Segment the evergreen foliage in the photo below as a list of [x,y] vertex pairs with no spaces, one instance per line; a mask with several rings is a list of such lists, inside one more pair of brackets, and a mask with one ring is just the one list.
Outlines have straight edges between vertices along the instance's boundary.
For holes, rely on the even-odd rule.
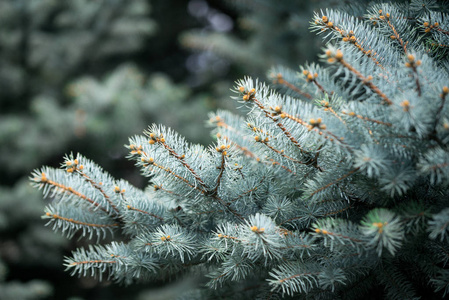
[[8,280],[8,275],[15,272],[15,268],[19,269],[26,268],[46,269],[46,270],[59,268],[63,254],[63,249],[67,247],[68,241],[62,237],[54,234],[43,226],[39,216],[36,212],[42,209],[43,202],[39,194],[38,195],[25,178],[10,189],[0,185],[0,193],[1,197],[0,208],[1,257],[0,262],[0,300],[22,300],[44,299],[54,294],[54,289],[51,283],[40,278],[28,279],[24,282],[17,280]]
[[[327,9],[314,15],[310,26],[329,41],[321,57],[324,64],[307,64],[298,72],[281,67],[273,68],[269,73],[273,87],[248,77],[236,82],[234,100],[250,111],[245,118],[223,111],[211,114],[209,122],[217,139],[210,147],[192,144],[167,127],[153,124],[142,135],[129,138],[129,156],[152,184],[145,192],[122,180],[115,179],[95,163],[80,154],[66,156],[60,169],[44,167],[33,172],[30,180],[48,197],[54,199],[44,216],[52,227],[70,238],[77,233],[97,240],[97,245],[79,249],[64,261],[71,274],[95,276],[125,283],[173,278],[182,274],[204,274],[208,279],[206,287],[191,291],[179,298],[248,297],[264,298],[289,297],[323,299],[358,299],[371,293],[390,299],[440,298],[449,292],[448,252],[449,246],[449,108],[446,102],[449,94],[449,57],[445,54],[449,29],[447,9],[430,0],[414,0],[409,3],[378,3],[365,8],[354,7],[345,11]],[[106,237],[116,239],[108,244],[98,244]]]
[[[155,31],[155,24],[148,16],[150,8],[146,1],[117,1],[105,0],[93,2],[84,0],[70,1],[53,1],[49,0],[25,1],[6,0],[0,3],[0,39],[2,46],[0,50],[0,81],[3,87],[0,94],[3,100],[1,104],[18,105],[13,101],[18,97],[26,98],[36,94],[45,92],[55,93],[55,87],[61,87],[78,74],[80,68],[86,68],[120,55],[128,55],[140,49],[145,39]],[[23,101],[18,107],[24,109]]]
[[[49,203],[27,184],[29,170],[45,163],[56,165],[55,158],[69,149],[75,149],[95,158],[112,172],[127,168],[124,158],[126,150],[121,146],[131,133],[140,131],[148,122],[165,122],[170,119],[170,126],[178,127],[177,119],[190,123],[180,132],[201,142],[210,140],[206,133],[193,138],[192,132],[202,127],[202,121],[196,121],[195,113],[216,108],[206,95],[193,95],[187,85],[176,83],[165,74],[159,72],[165,68],[172,74],[184,69],[180,62],[187,54],[181,54],[165,41],[175,39],[180,27],[170,26],[166,11],[179,11],[177,20],[182,29],[193,26],[181,3],[167,7],[144,0],[58,1],[48,0],[24,1],[6,0],[0,3],[0,166],[0,257],[6,270],[6,276],[0,278],[0,299],[34,299],[54,297],[65,298],[74,294],[81,296],[95,290],[105,293],[111,293],[112,287],[106,288],[90,279],[72,281],[68,289],[64,282],[70,275],[61,276],[63,255],[75,247],[75,243],[52,233],[50,228],[41,226],[42,206]],[[176,66],[168,70],[167,65],[173,63],[173,55],[177,58]],[[152,64],[163,53],[165,59],[156,61],[161,65]],[[139,69],[132,65],[128,61],[139,62]],[[149,38],[157,39],[157,43],[148,43]],[[153,68],[142,71],[151,62]],[[161,108],[169,100],[170,107]],[[130,290],[122,289],[130,297]],[[165,17],[167,22],[159,23]]]

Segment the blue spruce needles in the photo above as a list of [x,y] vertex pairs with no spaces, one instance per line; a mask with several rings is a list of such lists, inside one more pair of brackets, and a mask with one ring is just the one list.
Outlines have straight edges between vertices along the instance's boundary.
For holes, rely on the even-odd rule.
[[71,237],[76,233],[100,240],[120,232],[126,236],[126,242],[118,241],[75,251],[72,258],[67,258],[66,265],[74,274],[104,276],[120,282],[146,281],[154,279],[168,279],[181,274],[201,274],[208,278],[207,284],[191,294],[200,298],[239,295],[243,298],[287,296],[322,299],[358,299],[369,292],[395,299],[417,298],[430,292],[439,297],[449,293],[447,259],[441,252],[449,253],[449,188],[449,107],[446,102],[449,93],[448,56],[444,55],[448,46],[449,16],[435,9],[435,1],[414,1],[410,4],[375,4],[354,16],[342,11],[328,10],[314,15],[312,29],[324,34],[329,41],[324,50],[322,65],[312,64],[303,66],[299,74],[281,67],[270,70],[271,85],[247,77],[236,82],[234,99],[250,111],[246,118],[222,111],[210,115],[210,122],[217,143],[208,147],[189,144],[175,132],[163,126],[152,125],[143,134],[129,139],[129,156],[153,185],[143,192],[122,180],[116,180],[92,162],[81,155],[66,157],[61,170],[43,168],[34,172],[31,179],[54,203],[48,206],[45,216],[53,226]]

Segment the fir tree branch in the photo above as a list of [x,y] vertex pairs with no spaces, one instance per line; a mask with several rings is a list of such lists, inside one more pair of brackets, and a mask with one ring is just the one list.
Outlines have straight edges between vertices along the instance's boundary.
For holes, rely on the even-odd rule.
[[233,209],[230,206],[231,203],[229,202],[227,203],[222,199],[216,195],[214,195],[213,198],[214,199],[218,202],[230,212],[238,218],[243,221],[244,219],[242,215],[238,213]]
[[[303,126],[309,130],[309,131],[313,131],[317,133],[324,138],[331,142],[338,141],[338,143],[345,146],[348,150],[352,151],[351,147],[344,142],[342,137],[338,137],[328,130],[326,130],[326,125],[322,123],[321,118],[316,119],[311,119],[308,123],[297,117],[295,117],[279,109],[279,111],[275,113],[278,114],[282,119],[287,118]],[[309,162],[305,163],[313,166],[321,171],[323,171],[321,167],[318,166],[316,160],[312,160]]]
[[161,190],[161,191],[174,195],[178,197],[183,197],[179,194],[175,193],[172,191],[170,191],[162,187],[162,185],[154,185],[153,187],[155,191]]
[[278,165],[286,171],[294,175],[296,175],[296,173],[292,171],[292,170],[287,167],[283,165],[282,165],[278,162],[273,159],[269,158],[269,161],[271,161],[273,165]]
[[355,238],[345,235],[333,232],[325,229],[321,229],[319,225],[317,225],[314,231],[316,232],[314,233],[325,235],[323,236],[328,236],[332,237],[334,236],[342,239],[347,240],[351,242],[359,243],[363,243],[363,241],[359,239]]
[[[255,186],[255,187],[244,192],[239,195],[231,200],[230,199],[230,203],[232,203],[245,196],[246,195],[251,193],[257,190],[257,186]],[[259,184],[263,182],[265,180],[264,176],[259,182]]]
[[119,214],[119,211],[116,205],[112,202],[110,198],[101,187],[99,183],[94,182],[88,175],[80,170],[77,170],[77,174],[78,173],[88,182],[103,195],[106,200],[112,208],[113,208],[117,215]]
[[213,213],[222,212],[225,210],[214,210],[212,211],[197,212],[196,213],[197,215],[206,214]]
[[359,170],[361,168],[357,167],[359,168],[355,168],[349,172],[339,178],[316,190],[311,193],[310,196],[312,196],[323,190],[328,188],[333,185],[336,184],[341,181],[348,177]]
[[299,164],[303,164],[307,165],[308,163],[303,162],[293,158],[285,154],[283,150],[280,150],[276,149],[267,142],[269,142],[269,138],[261,139],[260,136],[256,136],[255,139],[255,141],[264,145],[269,149],[274,152],[291,161]]
[[437,44],[439,43],[432,43],[430,44],[433,48],[434,47],[449,48],[449,45],[446,45],[441,43]]
[[136,211],[150,216],[160,220],[160,221],[164,222],[164,218],[153,214],[149,212],[133,207],[129,205],[127,205],[127,209],[130,210]]
[[300,273],[292,275],[288,277],[282,278],[278,280],[280,284],[281,284],[288,281],[292,280],[298,277],[306,276],[311,275],[317,275],[321,273],[319,272],[313,272],[315,273],[310,272],[306,272],[304,273]]
[[293,245],[289,245],[285,247],[284,247],[279,248],[283,250],[287,249],[302,248],[308,249],[312,249],[312,246],[303,244],[297,244]]
[[216,195],[218,194],[218,190],[220,186],[221,182],[221,179],[224,173],[225,167],[226,151],[223,151],[223,149],[221,149],[221,164],[218,168],[220,169],[219,175],[218,175],[214,189],[211,191],[212,195]]
[[185,183],[190,187],[204,194],[206,193],[206,191],[191,183],[185,178],[175,173],[170,169],[159,164],[155,162],[153,158],[150,157],[150,158],[142,156],[142,161],[146,167],[150,168],[151,171],[151,166],[153,166],[171,175]]
[[274,285],[273,289],[282,289],[282,292],[291,295],[297,292],[308,293],[313,287],[313,282],[318,287],[318,282],[316,278],[321,272],[315,269],[317,267],[311,267],[312,270],[308,270],[308,266],[303,267],[301,264],[295,264],[287,263],[273,270],[270,274],[273,278],[269,280],[270,285]]
[[332,91],[330,94],[324,89],[322,85],[318,83],[319,82],[315,79],[318,77],[318,73],[316,73],[312,74],[311,72],[307,70],[303,70],[303,72],[302,72],[305,77],[305,79],[307,83],[311,82],[312,83],[325,95],[332,95],[333,93]]
[[320,100],[320,105],[322,105],[324,111],[329,111],[338,119],[344,124],[346,125],[346,122],[342,119],[340,115],[338,115],[330,105],[328,101],[324,100],[322,100],[321,102]]
[[211,121],[218,127],[222,127],[230,131],[235,133],[236,134],[245,138],[245,134],[242,132],[233,127],[226,123],[224,119],[220,118],[221,117],[217,115],[215,118],[216,119]]
[[[218,136],[232,143],[232,145],[236,147],[238,149],[243,152],[243,154],[254,159],[258,162],[259,162],[262,160],[258,157],[246,147],[244,147],[231,140],[228,136]],[[272,162],[273,165],[278,165],[289,173],[296,174],[296,173],[291,170],[287,167],[283,165],[271,158],[268,158],[269,161]]]
[[421,85],[419,79],[418,73],[417,71],[417,67],[421,65],[421,60],[415,61],[415,56],[411,54],[410,54],[408,55],[407,56],[408,62],[405,63],[405,66],[412,69],[414,75],[416,87],[418,94],[419,97],[421,97]]
[[[193,176],[200,184],[203,188],[203,189],[207,190],[207,187],[204,182],[199,176],[193,169],[190,165],[186,163],[183,156],[181,156],[174,151],[171,147],[166,144],[165,140],[162,136],[161,138],[157,138],[155,139],[158,143],[162,144],[165,149],[183,165]],[[150,136],[151,138],[151,134],[150,132]]]
[[425,22],[424,21],[423,26],[425,29],[425,33],[428,33],[432,31],[432,30],[440,32],[445,35],[449,35],[449,31],[445,30],[441,28],[439,23],[437,22],[432,23],[434,24],[430,24],[429,22]]
[[65,193],[73,194],[79,198],[84,200],[103,211],[107,214],[109,215],[110,213],[107,209],[101,206],[101,205],[85,195],[77,191],[72,188],[51,180],[47,178],[46,174],[42,172],[40,178],[36,178],[35,181],[40,182],[51,187],[52,187],[57,190],[59,189],[60,192]]
[[289,82],[284,78],[283,77],[281,73],[278,73],[275,77],[274,75],[271,77],[274,77],[273,81],[275,84],[279,84],[285,86],[291,90],[302,96],[303,96],[308,99],[312,99],[312,96],[309,94],[303,91],[291,83]]
[[325,54],[329,57],[328,62],[331,63],[337,62],[357,76],[361,81],[363,85],[364,85],[371,89],[371,90],[382,98],[386,104],[390,105],[394,104],[377,86],[372,83],[371,78],[365,77],[356,69],[343,59],[343,54],[341,50],[337,50],[334,54],[331,50],[327,50]]
[[[276,120],[264,106],[259,100],[254,97],[256,91],[254,90],[249,91],[246,95],[242,96],[245,101],[250,101],[256,104],[257,107],[264,112],[266,117],[273,121],[278,128],[280,128],[283,133],[301,152],[302,153],[307,153],[301,146],[299,143],[284,126],[284,125]],[[244,92],[244,87],[243,90]]]
[[73,262],[68,265],[73,266],[88,264],[114,264],[118,262],[116,261],[98,260],[92,260],[90,261],[85,261]]
[[230,138],[226,136],[219,136],[223,138],[223,139],[230,142],[234,146],[242,152],[245,156],[256,159],[258,161],[260,161],[260,158],[256,157],[257,156],[246,147],[244,147],[231,140]]
[[353,204],[351,204],[341,209],[333,211],[327,212],[327,213],[323,215],[323,217],[327,217],[333,215],[339,214],[349,209],[353,208]]
[[392,126],[392,124],[387,122],[380,121],[378,120],[372,119],[368,117],[363,116],[354,112],[347,112],[343,110],[341,113],[349,116],[358,118],[358,119],[374,123],[387,126],[390,127]]
[[443,29],[439,27],[438,26],[435,30],[442,33],[446,35],[449,35],[449,31]]
[[370,58],[375,64],[383,70],[385,69],[376,57],[374,51],[370,49],[366,50],[362,45],[359,39],[355,35],[354,31],[350,30],[347,32],[338,27],[330,20],[328,16],[324,15],[319,19],[318,14],[315,19],[315,25],[321,25],[321,31],[325,31],[329,29],[337,33],[336,36],[340,36],[343,42],[347,42],[351,44],[362,53],[366,56]]
[[442,94],[441,92],[440,97],[441,99],[440,104],[437,110],[433,127],[433,134],[436,135],[436,128],[441,118],[447,95],[449,94],[449,88],[446,86],[445,85],[442,89]]
[[243,240],[242,240],[237,237],[227,235],[219,233],[219,234],[216,235],[220,238],[230,239],[235,241],[240,242],[245,241]]
[[118,223],[112,224],[100,224],[86,223],[81,221],[75,220],[71,218],[66,218],[56,214],[53,214],[49,212],[47,212],[46,215],[47,216],[54,219],[58,219],[67,222],[88,227],[108,228],[109,227],[119,227],[119,225]]
[[252,131],[256,132],[256,133],[258,132],[266,136],[267,136],[272,139],[276,139],[273,135],[265,131],[260,128],[257,127],[250,122],[249,123],[248,121],[247,126],[252,129]]
[[407,46],[408,42],[404,43],[404,42],[397,31],[393,24],[391,23],[390,18],[390,13],[385,13],[381,10],[378,11],[379,15],[378,20],[385,22],[391,30],[392,30],[393,34],[390,38],[398,41],[403,49],[405,54],[407,54]]

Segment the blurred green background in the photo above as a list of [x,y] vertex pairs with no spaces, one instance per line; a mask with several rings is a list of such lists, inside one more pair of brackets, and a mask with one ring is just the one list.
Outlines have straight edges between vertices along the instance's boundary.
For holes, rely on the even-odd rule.
[[168,283],[155,283],[125,287],[89,278],[76,278],[65,272],[62,263],[64,255],[69,255],[71,250],[90,243],[84,239],[70,240],[53,233],[40,218],[46,203],[39,192],[30,187],[28,177],[33,169],[45,165],[57,167],[66,153],[79,152],[98,163],[116,178],[124,178],[142,189],[146,183],[132,163],[125,159],[128,137],[141,133],[150,123],[161,123],[175,129],[193,143],[209,144],[212,140],[204,125],[208,112],[219,108],[234,109],[229,99],[232,82],[248,74],[266,81],[265,74],[270,67],[281,64],[296,71],[299,64],[315,60],[322,44],[308,29],[314,9],[333,6],[351,1],[253,0],[228,1],[196,0],[185,1],[115,0],[0,0],[0,299],[172,299],[183,287],[184,281],[169,283],[168,288],[154,289]]

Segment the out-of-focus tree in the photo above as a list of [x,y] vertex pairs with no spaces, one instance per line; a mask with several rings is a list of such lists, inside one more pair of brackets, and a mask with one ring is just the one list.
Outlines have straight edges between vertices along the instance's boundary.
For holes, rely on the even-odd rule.
[[[197,81],[204,84],[212,81],[226,69],[230,68],[234,71],[231,76],[251,75],[257,77],[264,77],[266,70],[275,65],[282,65],[288,67],[295,68],[299,63],[307,61],[315,61],[322,42],[309,29],[310,18],[314,10],[318,10],[323,7],[333,7],[350,3],[352,1],[337,1],[323,0],[301,1],[294,0],[280,1],[275,0],[241,1],[229,0],[221,7],[237,17],[235,22],[230,18],[204,0],[191,0],[188,7],[190,12],[204,24],[203,28],[187,31],[181,37],[181,44],[198,52],[192,58],[189,66],[198,73]],[[215,78],[210,76],[215,74]]]
[[[146,38],[155,32],[156,25],[149,17],[150,7],[145,0],[131,1],[105,0],[97,1],[78,0],[70,1],[39,0],[35,1],[17,0],[8,0],[0,2],[0,70],[0,82],[2,86],[0,93],[2,109],[14,107],[22,111],[30,96],[44,92],[57,93],[61,87],[75,76],[92,69],[104,67],[106,63],[115,57],[128,55],[141,49]],[[18,104],[17,98],[23,99]]]

